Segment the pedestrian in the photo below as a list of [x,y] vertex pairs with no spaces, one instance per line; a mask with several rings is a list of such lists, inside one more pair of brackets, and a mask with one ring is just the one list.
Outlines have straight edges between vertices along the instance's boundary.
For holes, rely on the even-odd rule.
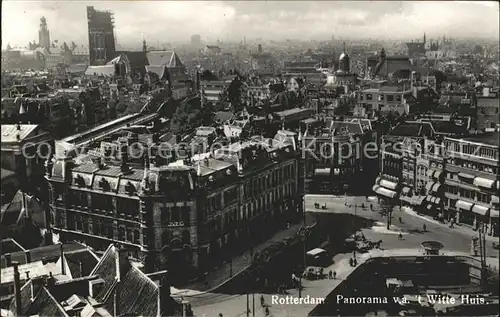
[[330,269],[328,275],[329,279],[332,279],[333,275],[331,270]]
[[262,307],[264,307],[265,301],[263,295],[261,295],[260,298],[260,302]]
[[353,263],[353,258],[350,258],[349,261],[349,263],[351,267],[355,265],[353,265],[354,261]]
[[336,279],[337,273],[335,270],[333,273],[333,279]]
[[374,205],[370,204],[370,208],[373,212],[373,206]]
[[426,225],[424,222],[423,226],[423,230],[425,233],[426,229]]
[[266,307],[265,310],[265,315],[268,316],[270,315],[269,307]]
[[403,239],[402,233],[399,233],[398,239],[401,240]]
[[353,262],[353,266],[356,267],[357,265],[357,261],[354,257]]

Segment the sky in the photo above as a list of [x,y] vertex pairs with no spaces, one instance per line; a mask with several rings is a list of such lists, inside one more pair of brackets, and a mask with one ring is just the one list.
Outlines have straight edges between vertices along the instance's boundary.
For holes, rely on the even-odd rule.
[[87,31],[86,6],[91,5],[100,10],[112,10],[115,15],[116,41],[122,45],[136,45],[140,47],[143,37],[150,45],[169,42],[188,42],[191,35],[199,33],[205,42],[214,42],[218,39],[223,40],[240,41],[244,37],[276,40],[285,39],[329,39],[333,36],[346,39],[350,38],[409,39],[421,38],[425,31],[428,37],[440,37],[444,34],[453,37],[472,37],[499,38],[499,4],[495,1],[464,1],[460,2],[444,1],[269,1],[53,1],[2,0],[2,46],[26,46],[28,42],[38,40],[38,29],[41,17],[46,16],[52,40],[74,41],[80,44],[88,44]]

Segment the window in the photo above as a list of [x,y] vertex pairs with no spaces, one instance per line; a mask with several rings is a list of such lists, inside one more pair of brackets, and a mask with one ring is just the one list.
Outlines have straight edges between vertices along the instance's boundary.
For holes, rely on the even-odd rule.
[[394,100],[394,96],[392,95],[387,95],[387,101],[389,102],[393,102]]
[[134,230],[134,235],[133,240],[134,238],[134,243],[139,244],[140,244],[140,234],[139,230]]
[[123,241],[125,240],[126,232],[126,231],[124,227],[119,227],[118,230],[118,240]]
[[366,100],[372,100],[373,98],[372,94],[366,94]]
[[170,219],[171,222],[177,222],[181,221],[181,212],[180,207],[175,206],[171,208],[171,212]]
[[396,95],[396,102],[401,102],[402,98],[401,95]]
[[161,215],[161,219],[162,223],[167,224],[170,220],[170,208],[168,207],[163,207],[160,209]]

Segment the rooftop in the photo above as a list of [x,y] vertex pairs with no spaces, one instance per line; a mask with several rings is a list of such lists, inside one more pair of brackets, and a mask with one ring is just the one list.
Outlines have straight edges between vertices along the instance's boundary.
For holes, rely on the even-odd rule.
[[465,137],[461,138],[462,140],[474,142],[478,143],[482,143],[488,145],[496,146],[500,146],[499,137],[500,139],[500,134],[499,130],[494,132],[485,132],[480,134],[472,135]]
[[13,124],[2,124],[1,127],[2,139],[2,143],[12,143],[21,142],[25,139],[29,137],[38,127],[38,125],[30,124],[21,124],[17,125]]

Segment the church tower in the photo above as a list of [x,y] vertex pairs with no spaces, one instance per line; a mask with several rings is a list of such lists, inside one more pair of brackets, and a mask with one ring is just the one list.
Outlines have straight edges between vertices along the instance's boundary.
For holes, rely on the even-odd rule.
[[339,70],[345,73],[349,73],[350,71],[350,59],[347,53],[346,54],[345,43],[344,41],[343,46],[343,51],[339,58]]
[[39,44],[40,46],[46,48],[48,51],[50,48],[50,34],[48,29],[47,26],[46,18],[44,17],[43,16],[40,20],[39,37]]

